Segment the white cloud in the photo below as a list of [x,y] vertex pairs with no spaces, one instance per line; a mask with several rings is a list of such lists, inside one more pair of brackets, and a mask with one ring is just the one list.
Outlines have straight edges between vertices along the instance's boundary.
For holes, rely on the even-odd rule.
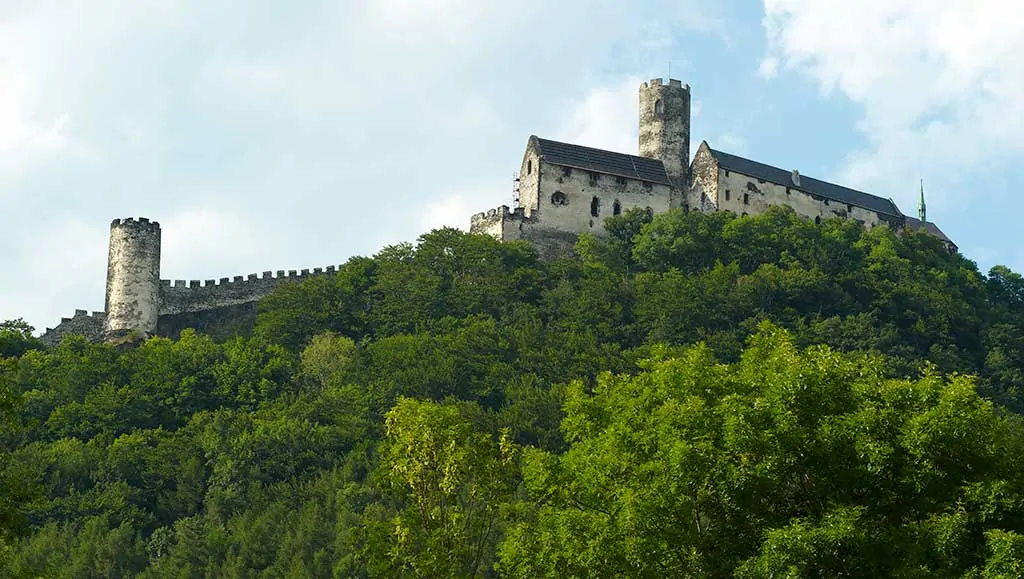
[[103,310],[104,290],[103,284],[108,244],[106,224],[88,223],[75,217],[54,222],[20,244],[15,253],[18,257],[10,269],[19,275],[16,285],[0,287],[0,320],[22,317],[40,332],[48,325],[52,327],[59,322],[60,317],[70,317],[76,309]]
[[1015,161],[1024,151],[1024,71],[1018,56],[1024,52],[1024,19],[1019,17],[1020,3],[1014,0],[834,0],[765,0],[765,24],[770,48],[768,58],[777,58],[784,69],[797,71],[816,79],[825,95],[837,90],[864,109],[858,127],[867,138],[867,146],[851,154],[838,179],[856,186],[891,192],[899,200],[910,204],[919,174],[933,184],[929,193],[936,205],[948,204],[958,182],[988,164],[1000,165]]
[[557,132],[556,139],[587,146],[637,155],[638,143],[638,91],[642,81],[631,77],[610,86],[597,86],[582,98],[571,103],[567,108],[571,112],[565,124]]
[[715,148],[734,154],[742,156],[746,155],[749,151],[747,142],[743,137],[733,134],[721,134],[713,141]]
[[210,207],[192,207],[183,210],[161,221],[161,278],[191,279],[212,276],[219,277],[249,273],[240,271],[232,272],[229,264],[265,259],[272,253],[273,241],[245,218],[239,211]]
[[425,210],[420,216],[419,229],[424,232],[444,227],[452,227],[464,230],[468,230],[470,216],[475,209],[470,197],[460,194],[453,194],[428,204]]
[[760,63],[758,73],[765,78],[771,78],[776,75],[778,66],[778,59],[774,57],[768,57],[763,59]]

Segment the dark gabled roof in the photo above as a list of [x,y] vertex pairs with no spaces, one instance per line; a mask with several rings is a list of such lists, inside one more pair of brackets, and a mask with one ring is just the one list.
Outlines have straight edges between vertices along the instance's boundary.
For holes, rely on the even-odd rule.
[[906,215],[905,226],[915,231],[923,231],[938,238],[943,241],[950,244],[955,245],[934,223],[920,220]]
[[532,136],[531,140],[543,160],[548,163],[634,179],[660,184],[671,185],[662,160],[653,159],[555,141]]
[[904,216],[892,201],[863,192],[801,175],[799,187],[792,183],[792,172],[716,150],[708,148],[718,163],[720,168],[738,173],[843,203],[861,207],[878,213],[898,217]]

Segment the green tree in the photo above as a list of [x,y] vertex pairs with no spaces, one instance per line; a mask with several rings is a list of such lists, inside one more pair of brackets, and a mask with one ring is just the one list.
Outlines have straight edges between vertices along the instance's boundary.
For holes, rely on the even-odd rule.
[[1024,532],[1024,431],[1019,420],[1002,416],[977,395],[969,377],[944,380],[931,371],[915,381],[887,379],[878,357],[844,356],[821,346],[799,351],[789,333],[764,325],[736,365],[721,365],[706,346],[695,346],[678,357],[652,358],[638,377],[605,374],[591,394],[578,382],[569,390],[563,427],[571,448],[561,456],[532,450],[524,458],[524,477],[537,508],[535,517],[516,526],[501,546],[501,569],[510,577],[664,577],[890,576],[949,577],[984,569],[995,558],[1017,557],[1009,539],[993,543],[993,532]]
[[515,449],[504,432],[496,442],[489,434],[476,432],[455,406],[407,399],[400,400],[387,416],[387,443],[384,449],[382,467],[386,483],[403,497],[406,505],[394,522],[392,557],[402,573],[420,577],[474,577],[487,576],[496,543],[502,528],[502,513],[511,498],[516,467]]

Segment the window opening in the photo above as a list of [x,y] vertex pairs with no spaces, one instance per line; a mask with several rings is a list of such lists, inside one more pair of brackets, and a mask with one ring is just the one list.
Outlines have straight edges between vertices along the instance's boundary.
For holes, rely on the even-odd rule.
[[613,204],[613,215],[620,215],[621,213],[621,204],[619,200],[615,200]]
[[600,201],[598,197],[594,196],[591,203],[591,215],[598,218],[600,210]]
[[556,206],[564,206],[568,205],[568,199],[565,193],[559,191],[555,191],[551,196],[551,203]]

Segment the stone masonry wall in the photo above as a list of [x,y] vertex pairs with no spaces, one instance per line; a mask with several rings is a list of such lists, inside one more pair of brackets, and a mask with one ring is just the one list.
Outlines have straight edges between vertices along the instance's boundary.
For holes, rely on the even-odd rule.
[[282,282],[300,280],[307,277],[335,273],[336,265],[323,268],[284,271],[280,270],[276,272],[276,276],[270,271],[264,271],[262,275],[252,274],[202,282],[198,280],[160,280],[160,316],[212,310],[223,307],[255,302],[268,295]]
[[621,213],[634,208],[651,208],[656,214],[670,209],[671,189],[667,185],[647,183],[638,180],[565,167],[541,161],[540,163],[540,186],[539,205],[536,217],[536,228],[577,234],[587,232],[604,235],[603,220],[615,214],[616,202]]
[[113,219],[110,231],[105,310],[107,332],[138,329],[148,333],[156,330],[159,305],[159,289],[156,283],[159,279],[161,234],[159,224],[144,218],[137,219]]
[[686,187],[686,178],[690,163],[689,155],[690,121],[690,87],[672,79],[665,85],[661,79],[654,79],[649,82],[644,82],[639,89],[639,156],[662,160],[672,185],[680,190]]
[[61,323],[55,328],[47,328],[40,338],[43,343],[50,346],[56,345],[64,335],[73,334],[81,335],[92,341],[97,342],[102,340],[104,331],[104,324],[106,317],[105,312],[94,312],[90,313],[85,310],[76,310],[72,318],[61,318]]
[[718,204],[719,210],[731,211],[737,215],[753,215],[763,213],[772,205],[787,205],[793,208],[798,214],[818,222],[829,218],[838,217],[853,219],[865,227],[870,228],[883,223],[878,214],[871,210],[809,194],[798,189],[776,184],[738,173],[719,170],[718,189],[719,193]]
[[719,196],[718,186],[719,182],[718,176],[719,172],[718,164],[711,153],[708,145],[704,141],[695,154],[691,169],[691,185],[687,193],[684,208],[707,212],[716,210],[718,206]]
[[519,205],[524,211],[525,217],[530,217],[539,208],[540,172],[540,162],[535,140],[531,137],[522,161],[519,178]]

